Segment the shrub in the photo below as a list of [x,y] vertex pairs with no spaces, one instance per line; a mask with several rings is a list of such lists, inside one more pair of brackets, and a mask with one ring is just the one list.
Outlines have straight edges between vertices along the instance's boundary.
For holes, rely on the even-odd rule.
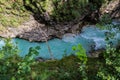
[[75,53],[80,60],[79,64],[80,66],[79,67],[80,73],[82,80],[88,80],[87,71],[86,73],[87,67],[86,63],[87,65],[87,58],[88,60],[85,49],[79,44],[77,46],[73,46],[73,48],[72,48],[75,52]]
[[36,55],[38,55],[39,52],[38,51],[39,47],[31,48],[30,47],[29,52],[25,57],[21,57],[17,54],[19,54],[19,50],[18,50],[17,46],[14,45],[10,40],[11,39],[5,39],[4,42],[5,40],[5,44],[0,50],[0,65],[1,63],[0,68],[0,79],[3,80],[19,80],[23,79],[21,80],[25,79],[23,80],[28,79],[30,79],[30,76],[32,76],[31,73],[31,66],[34,64],[36,64],[35,59],[34,59]]
[[[112,41],[111,43],[111,39],[113,39],[116,34],[117,33],[113,33],[112,30],[114,28],[118,29],[118,32],[120,32],[120,28],[119,30],[120,25],[119,24],[117,25],[116,25],[111,24],[107,25],[104,27],[110,30],[106,35],[106,39],[105,39],[107,43],[106,46],[106,50],[103,54],[103,60],[104,58],[103,65],[100,66],[99,69],[97,76],[98,76],[98,79],[103,80],[119,80],[120,76],[120,49],[118,48],[116,48],[114,47]],[[118,42],[118,46],[120,46],[119,44],[119,40]]]

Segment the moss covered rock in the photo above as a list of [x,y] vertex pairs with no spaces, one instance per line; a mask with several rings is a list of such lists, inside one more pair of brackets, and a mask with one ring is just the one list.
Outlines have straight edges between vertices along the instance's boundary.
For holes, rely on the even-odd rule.
[[23,1],[21,0],[0,0],[0,29],[3,29],[3,27],[16,27],[25,21],[29,19],[29,14],[30,14],[25,8],[23,5]]
[[38,13],[40,17],[42,17],[45,21],[48,20],[60,21],[61,22],[66,21],[70,21],[77,18],[78,16],[79,18],[84,11],[85,13],[85,9],[84,9],[87,4],[88,4],[88,0],[83,0],[85,1],[79,0],[40,0],[42,1],[33,0],[29,1],[31,0],[25,0],[24,2],[27,9],[28,9],[35,13]]
[[[33,12],[35,16],[35,17],[37,20],[41,20],[45,22],[55,21],[58,22],[68,22],[76,20],[79,22],[80,20],[81,19],[85,17],[87,14],[87,18],[91,18],[90,16],[94,15],[95,14],[96,14],[95,12],[97,11],[97,15],[98,13],[99,15],[99,11],[100,7],[104,4],[102,3],[107,3],[111,0],[93,0],[95,1],[91,0],[38,0],[40,1],[36,0],[24,0],[24,4],[26,8],[27,9]],[[96,18],[96,16],[93,16],[93,18]]]

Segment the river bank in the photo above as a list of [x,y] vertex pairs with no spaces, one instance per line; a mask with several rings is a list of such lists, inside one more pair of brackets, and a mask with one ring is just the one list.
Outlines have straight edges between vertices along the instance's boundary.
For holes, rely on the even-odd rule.
[[[91,22],[94,22],[95,18],[96,20],[96,15],[99,15],[98,19],[102,17],[105,14],[109,14],[111,18],[114,18],[119,20],[120,15],[119,0],[114,0],[116,1],[110,1],[109,3],[103,4],[100,8],[100,12],[96,11],[98,10],[92,12],[89,14],[83,14],[78,20],[74,20],[70,22],[68,22],[58,23],[51,26],[52,25],[47,25],[44,23],[39,22],[39,20],[36,20],[36,18],[33,13],[30,17],[30,18],[23,23],[17,27],[9,27],[11,26],[5,27],[5,29],[0,29],[0,36],[6,38],[17,38],[15,37],[25,39],[31,41],[45,41],[53,38],[57,38],[61,39],[64,34],[69,33],[73,34],[77,34],[81,31],[82,27],[88,24]],[[88,20],[88,23],[87,22]],[[1,25],[0,27],[1,28]]]
[[66,33],[71,33],[75,34],[79,33],[81,29],[84,24],[82,22],[74,25],[74,24],[71,23],[66,25],[65,24],[61,24],[60,26],[60,24],[56,25],[53,27],[43,24],[37,22],[33,17],[32,15],[30,19],[30,20],[24,23],[23,24],[16,28],[8,27],[6,30],[0,31],[0,36],[6,38],[10,38],[8,37],[13,38],[17,37],[20,38],[25,39],[31,41],[45,41],[45,39],[50,40],[48,39],[57,38],[62,38],[62,36]]
[[[28,52],[30,47],[40,46],[39,55],[39,57],[41,57],[45,59],[50,59],[51,57],[49,50],[50,49],[52,54],[55,59],[62,59],[64,56],[65,55],[67,56],[76,53],[72,51],[72,47],[77,45],[80,44],[82,45],[86,52],[89,57],[98,57],[101,52],[106,48],[105,33],[110,32],[108,31],[112,32],[116,33],[116,34],[112,40],[112,42],[114,45],[115,46],[119,45],[118,39],[119,41],[120,37],[120,33],[117,33],[117,29],[113,28],[112,27],[112,31],[106,29],[104,30],[100,30],[102,29],[98,28],[94,25],[87,25],[82,28],[81,33],[77,34],[77,35],[70,33],[64,34],[61,39],[57,38],[56,38],[49,40],[48,41],[46,45],[46,42],[39,42],[33,41],[35,42],[30,42],[30,41],[18,38],[14,38],[12,39],[13,43],[18,43],[16,44],[21,52],[20,51],[20,56],[25,56]],[[120,21],[116,21],[116,20],[111,23],[115,25],[117,24],[120,24]],[[48,46],[49,44],[49,48],[48,50]],[[1,44],[2,46],[2,41]]]

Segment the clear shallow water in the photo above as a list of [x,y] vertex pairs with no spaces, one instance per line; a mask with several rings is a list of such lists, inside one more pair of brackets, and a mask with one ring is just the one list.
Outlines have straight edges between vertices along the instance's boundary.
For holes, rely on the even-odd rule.
[[[79,42],[84,48],[84,50],[85,48],[88,54],[90,50],[91,51],[92,48],[93,50],[93,46],[95,50],[103,48],[105,48],[105,43],[106,45],[104,38],[105,40],[105,32],[109,31],[107,30],[101,30],[97,28],[94,26],[87,26],[85,27],[84,27],[81,33],[77,35],[64,35],[62,39],[61,40],[56,38],[48,41],[48,43],[50,46],[50,48],[53,54],[53,57],[56,59],[60,59],[65,55],[70,55],[72,52],[73,54],[72,50],[72,46],[77,45]],[[45,42],[30,42],[22,39],[16,38],[11,41],[18,43],[17,44],[17,45],[20,50],[20,56],[25,56],[27,54],[30,47],[40,46],[42,48],[39,51],[39,56],[44,58],[48,58],[46,59],[50,58],[50,55],[47,47]],[[120,39],[120,33],[117,33],[115,37],[112,41],[113,41],[115,46],[116,45],[118,44],[118,39]],[[3,44],[4,46],[4,42],[2,41],[0,41],[0,49]],[[115,29],[111,30],[115,32],[116,31]]]
[[[27,41],[22,39],[15,38],[14,41],[15,42],[17,42],[17,44],[21,52],[20,51],[21,54],[19,55],[23,56],[27,54],[30,47],[40,46],[41,50],[40,48],[39,52],[40,53],[39,56],[45,58],[50,58],[50,55],[47,47],[45,41],[44,43],[32,42]],[[72,49],[71,51],[72,44],[65,42],[59,39],[51,39],[53,40],[49,40],[48,42],[50,46],[50,48],[53,54],[53,57],[57,59],[61,59],[66,51],[66,53],[71,53]]]

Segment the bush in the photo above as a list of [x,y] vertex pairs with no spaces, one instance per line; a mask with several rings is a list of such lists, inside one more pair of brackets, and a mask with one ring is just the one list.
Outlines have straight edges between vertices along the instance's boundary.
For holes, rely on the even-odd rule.
[[31,72],[31,66],[34,64],[36,64],[35,59],[34,59],[36,55],[38,55],[39,52],[38,51],[39,47],[31,48],[30,47],[29,52],[25,57],[21,57],[17,54],[19,54],[19,50],[18,50],[17,46],[13,45],[13,43],[9,40],[11,39],[5,39],[4,42],[5,40],[5,44],[0,50],[0,65],[1,63],[0,68],[0,79],[3,80],[19,80],[23,79],[21,80],[25,79],[23,80],[28,79],[30,79],[30,76],[27,75],[31,75],[32,77]]
[[75,52],[77,56],[80,60],[79,64],[80,66],[79,67],[80,73],[82,80],[88,80],[87,71],[87,58],[88,60],[85,49],[79,44],[77,46],[73,46],[73,48],[72,48]]
[[40,20],[41,19],[43,19],[45,21],[49,21],[51,20],[59,22],[66,22],[71,21],[77,19],[79,19],[81,17],[85,14],[96,10],[100,8],[100,4],[101,6],[103,2],[103,0],[102,1],[98,0],[93,1],[89,0],[40,0],[42,1],[34,0],[25,0],[24,3],[27,9],[31,11],[40,18],[36,18]]
[[[120,25],[119,24],[117,25],[110,24],[112,25],[107,25],[106,28],[108,28],[110,31],[111,29],[111,31],[107,33],[106,38],[107,45],[106,46],[106,50],[103,54],[104,61],[103,62],[103,66],[102,64],[99,68],[98,74],[97,74],[99,79],[102,80],[119,80],[120,76],[120,49],[119,48],[115,48],[113,45],[113,44],[110,40],[115,37],[113,36],[117,34],[112,32],[112,28],[114,28],[118,29],[118,32],[120,32],[120,28],[119,30]],[[118,42],[118,45],[116,46],[120,46],[119,44],[119,40]]]

